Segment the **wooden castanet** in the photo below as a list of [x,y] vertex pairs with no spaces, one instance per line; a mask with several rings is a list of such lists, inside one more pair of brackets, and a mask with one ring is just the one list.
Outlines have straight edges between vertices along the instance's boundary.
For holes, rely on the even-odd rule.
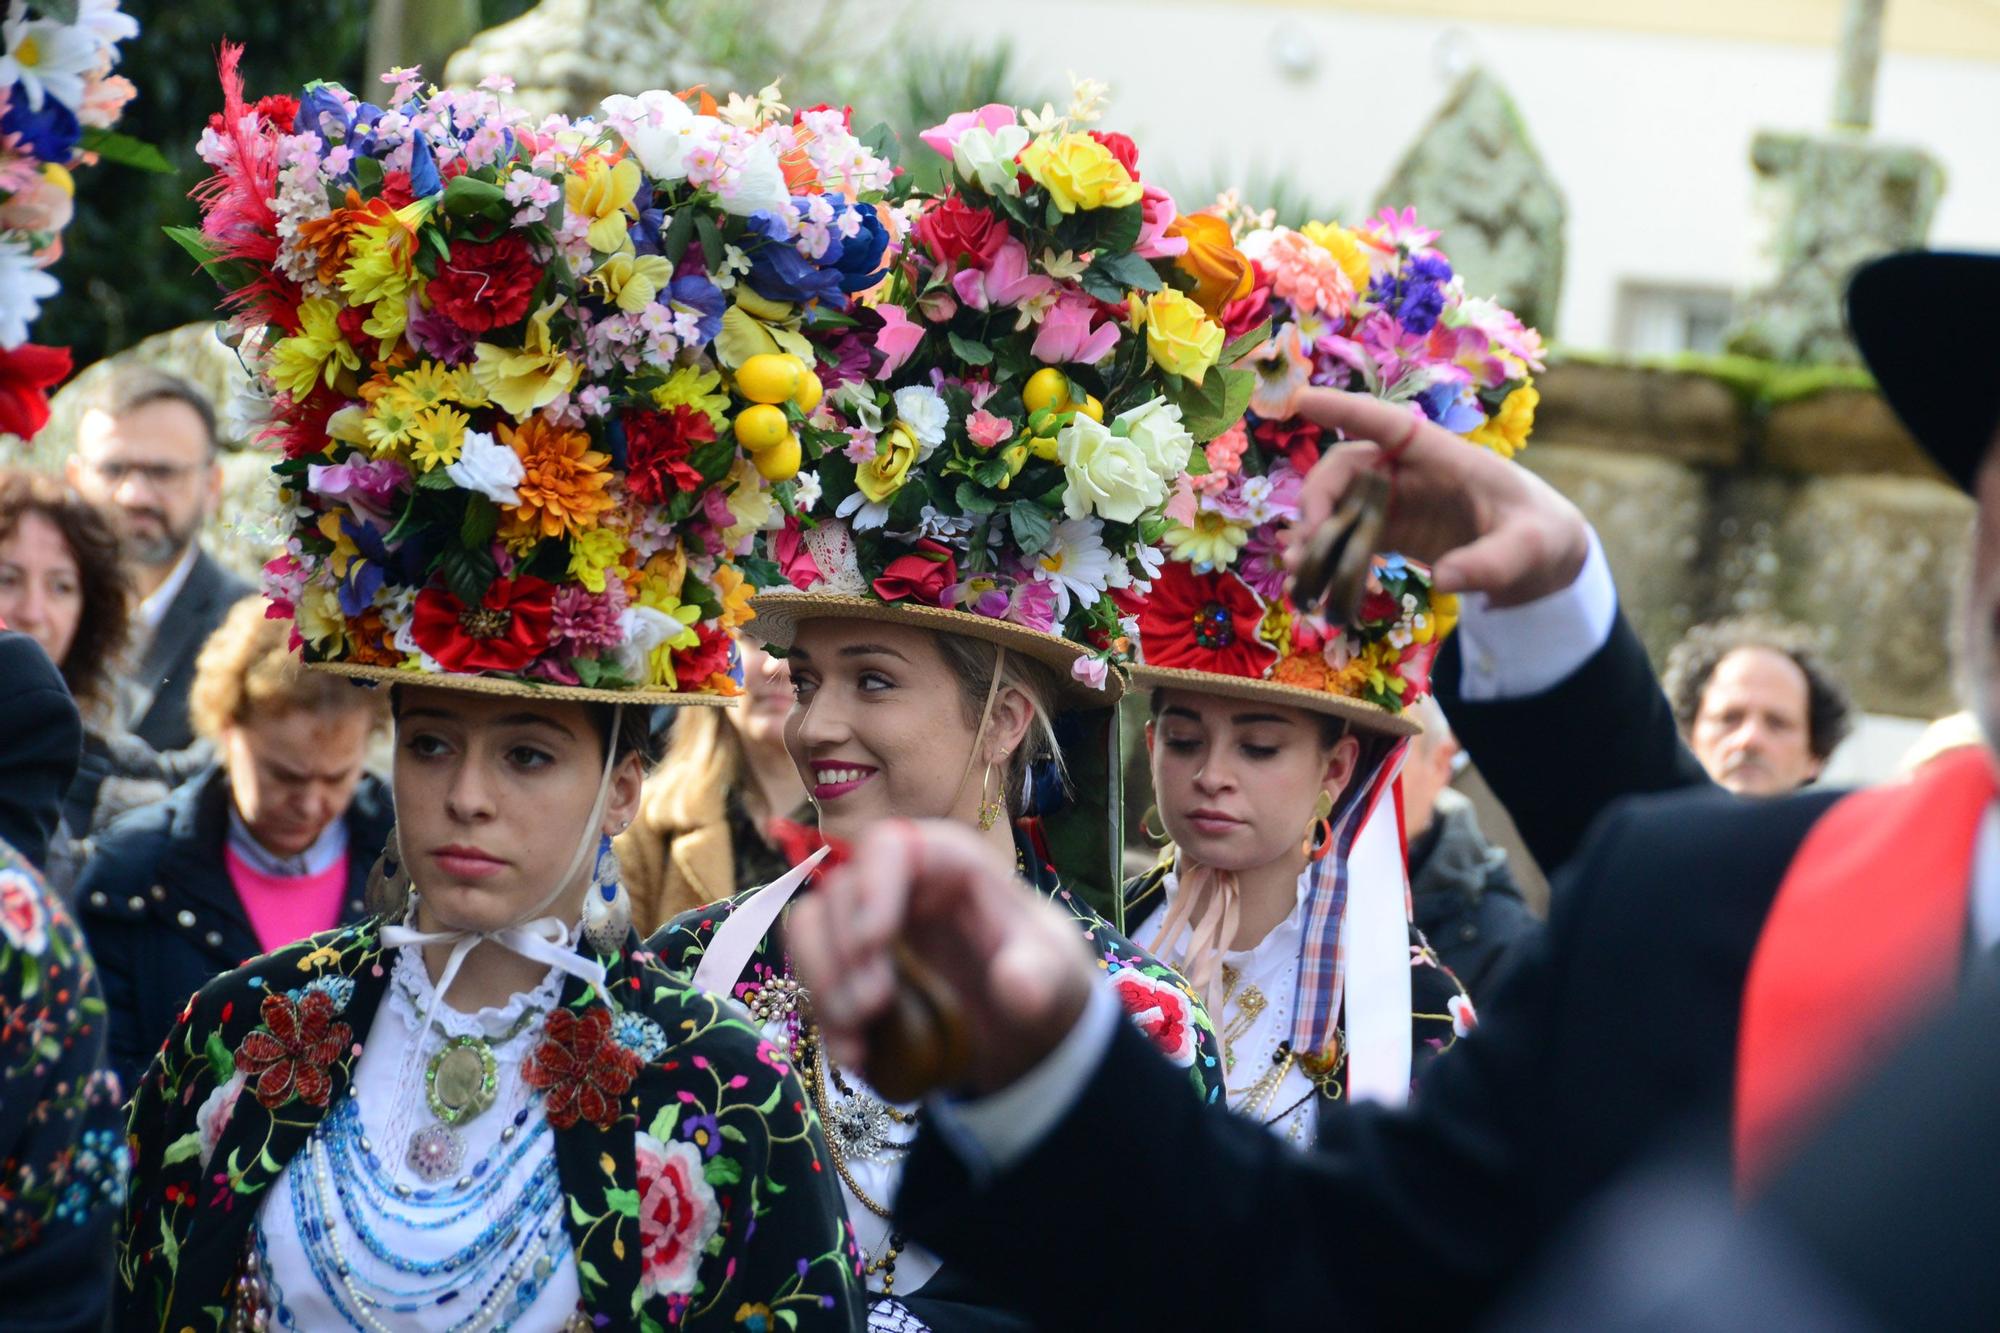
[[960,1002],[931,966],[899,940],[892,946],[897,980],[892,1008],[870,1026],[866,1035],[869,1081],[883,1097],[908,1104],[937,1089],[962,1087],[971,1062],[969,1028]]
[[1389,477],[1379,470],[1360,473],[1332,514],[1311,533],[1292,583],[1293,601],[1307,613],[1321,610],[1330,623],[1352,625],[1363,597],[1372,560],[1385,524],[1391,489]]

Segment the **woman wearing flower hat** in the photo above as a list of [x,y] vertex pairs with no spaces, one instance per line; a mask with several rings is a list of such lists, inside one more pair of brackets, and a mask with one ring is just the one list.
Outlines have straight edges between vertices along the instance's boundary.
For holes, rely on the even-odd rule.
[[[1126,1011],[1187,1074],[1190,1096],[1214,1099],[1220,1072],[1206,1015],[1185,982],[1075,897],[1017,824],[1032,768],[1058,761],[1049,720],[1058,707],[1110,707],[1123,687],[1107,651],[1119,628],[1108,591],[1143,579],[1161,560],[1146,538],[1194,442],[1182,408],[1165,397],[1170,363],[1198,382],[1222,349],[1221,330],[1171,287],[1132,298],[1153,338],[1127,327],[1095,292],[1135,281],[1164,287],[1145,252],[1173,217],[1171,200],[1139,186],[1131,141],[1046,124],[1032,137],[1010,108],[989,105],[923,136],[955,161],[955,188],[919,202],[907,246],[849,348],[824,359],[862,369],[811,411],[791,413],[811,467],[785,497],[785,526],[767,534],[762,550],[792,586],[754,598],[744,633],[786,655],[796,695],[785,735],[829,842],[843,844],[880,819],[950,819],[973,828],[995,857],[1011,858],[1024,886],[1065,906]],[[905,1153],[924,1111],[882,1095],[828,1056],[790,971],[785,933],[788,880],[684,915],[649,942],[671,964],[691,968],[698,985],[739,998],[806,1075],[863,1252],[873,1328],[954,1330],[1023,1328],[1006,1291],[969,1287],[934,1256],[905,1244],[890,1220]],[[1108,271],[1080,284],[1082,266],[1054,262],[1060,250],[1094,251]],[[993,164],[1021,153],[1027,184]],[[1168,342],[1169,324],[1193,341]]]
[[1197,238],[1220,244],[1236,230],[1249,263],[1219,313],[1228,324],[1268,321],[1277,332],[1254,356],[1260,379],[1245,420],[1207,446],[1203,473],[1182,480],[1163,541],[1173,557],[1145,593],[1117,593],[1138,644],[1134,681],[1152,694],[1148,744],[1164,852],[1158,867],[1126,886],[1135,936],[1181,967],[1208,1001],[1222,1034],[1230,1106],[1301,1146],[1312,1143],[1319,1109],[1345,1097],[1401,1102],[1424,1065],[1473,1026],[1472,1003],[1407,918],[1408,881],[1393,785],[1438,646],[1456,618],[1455,600],[1433,594],[1427,572],[1395,555],[1376,560],[1351,625],[1307,613],[1287,596],[1280,531],[1295,518],[1303,473],[1318,455],[1320,429],[1291,412],[1295,391],[1308,381],[1364,389],[1435,421],[1507,456],[1522,447],[1532,414],[1539,338],[1493,302],[1470,301],[1412,212],[1385,212],[1355,230],[1314,222],[1297,232],[1228,208],[1190,221]]
[[[225,57],[226,114],[203,148],[218,174],[205,193],[210,238],[255,265],[258,208],[305,214],[258,271],[244,345],[271,396],[287,457],[275,467],[295,525],[265,587],[311,666],[390,689],[397,821],[371,884],[379,915],[249,961],[194,995],[136,1094],[130,1125],[137,1163],[120,1268],[121,1327],[358,1329],[851,1328],[858,1317],[853,1243],[804,1089],[781,1050],[640,948],[609,840],[632,819],[651,752],[650,707],[728,699],[726,504],[705,504],[734,451],[685,464],[687,506],[646,491],[603,418],[557,401],[571,390],[616,404],[644,391],[645,375],[591,355],[613,305],[586,280],[631,259],[610,159],[589,130],[532,144],[490,96],[397,90],[395,121],[331,85],[314,85],[312,113],[242,100]],[[504,307],[447,300],[448,263],[475,264],[478,248],[554,241],[494,184],[511,172],[610,224],[563,236],[550,263],[564,298]],[[351,179],[373,197],[327,212],[327,180],[300,195],[298,175]],[[284,140],[285,182],[262,174]]]

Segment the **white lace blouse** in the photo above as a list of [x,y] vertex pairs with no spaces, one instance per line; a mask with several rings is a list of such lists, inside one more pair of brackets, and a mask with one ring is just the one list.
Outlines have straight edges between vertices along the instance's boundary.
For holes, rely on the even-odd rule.
[[[546,1015],[558,1002],[564,974],[552,969],[544,982],[501,1007],[465,1013],[437,1004],[429,1032],[419,1032],[435,992],[416,945],[397,949],[388,995],[366,1035],[349,1096],[338,1102],[266,1196],[254,1236],[274,1327],[303,1329],[520,1330],[525,1333],[562,1329],[577,1309],[580,1291],[567,1231],[551,1130],[520,1071]],[[448,1040],[483,1036],[493,1056],[497,1081],[494,1104],[456,1128],[463,1155],[452,1176],[428,1182],[406,1161],[411,1136],[436,1124],[425,1095],[425,1066]]]

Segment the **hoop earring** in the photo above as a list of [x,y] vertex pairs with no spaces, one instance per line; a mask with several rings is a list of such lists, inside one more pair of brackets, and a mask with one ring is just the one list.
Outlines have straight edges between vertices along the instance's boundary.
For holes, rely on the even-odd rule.
[[[990,831],[1005,813],[1005,807],[997,796],[983,800],[978,815],[978,826],[981,831]],[[983,798],[988,789],[992,773],[992,765],[988,764],[982,775],[981,793]]]
[[[1142,814],[1139,827],[1142,836],[1155,846],[1166,846],[1170,840],[1157,804],[1149,806]],[[1159,827],[1156,832],[1150,825],[1155,820],[1159,821]]]
[[592,883],[586,893],[582,916],[583,933],[592,948],[600,954],[614,953],[621,947],[631,927],[630,901],[623,885],[619,866],[610,835],[601,835],[600,847],[593,873]]
[[370,870],[366,892],[366,901],[387,919],[397,918],[407,907],[412,885],[405,865],[401,862],[397,827],[392,823],[383,848]]
[[1334,841],[1333,831],[1329,817],[1332,811],[1333,803],[1331,796],[1322,789],[1313,817],[1302,843],[1302,852],[1311,863],[1321,861],[1331,852]]

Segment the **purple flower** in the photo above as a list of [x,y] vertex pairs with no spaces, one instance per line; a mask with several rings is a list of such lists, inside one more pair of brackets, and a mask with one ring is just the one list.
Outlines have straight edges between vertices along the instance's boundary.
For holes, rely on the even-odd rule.
[[701,315],[697,330],[698,340],[704,343],[712,341],[719,333],[727,300],[725,294],[702,272],[682,273],[671,280],[668,291],[671,303],[678,309],[693,311]]
[[425,354],[448,366],[458,366],[470,361],[477,337],[435,309],[411,314],[406,324],[406,335],[413,346]]
[[605,594],[595,594],[578,585],[565,585],[554,596],[551,642],[567,645],[583,653],[601,652],[618,646],[623,640],[618,621],[626,603],[625,585],[615,578],[607,578]]
[[713,1158],[719,1150],[721,1139],[717,1118],[712,1114],[703,1114],[689,1117],[681,1123],[681,1136],[700,1148],[705,1158]]

